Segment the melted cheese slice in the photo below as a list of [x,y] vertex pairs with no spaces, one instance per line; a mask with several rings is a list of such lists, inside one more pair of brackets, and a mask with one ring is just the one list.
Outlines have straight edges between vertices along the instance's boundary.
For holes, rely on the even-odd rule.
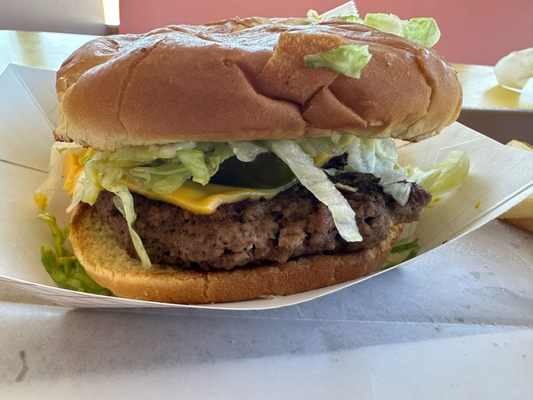
[[72,150],[67,151],[64,157],[63,162],[63,174],[65,178],[64,186],[63,186],[68,195],[72,197],[74,190],[75,184],[83,168],[80,159],[89,152],[94,150],[82,148],[84,149]]
[[271,199],[285,188],[267,189],[261,189],[243,188],[211,184],[203,185],[190,181],[185,182],[181,187],[174,192],[168,195],[162,195],[146,189],[139,185],[131,182],[123,181],[131,191],[142,195],[151,199],[170,203],[197,214],[212,214],[220,205],[230,203],[239,202],[247,199],[256,200],[263,198]]
[[[185,182],[181,187],[171,194],[166,195],[162,195],[145,188],[141,185],[132,181],[122,180],[121,183],[125,184],[130,191],[137,193],[154,200],[162,201],[173,204],[196,214],[213,214],[219,206],[223,204],[238,202],[248,199],[255,200],[262,198],[271,199],[289,186],[284,186],[279,188],[269,189],[264,189],[244,188],[211,184],[203,185],[190,181]],[[64,188],[69,195],[72,196],[76,182],[83,168],[80,159],[88,150],[83,148],[82,150],[72,151],[65,155],[63,166],[63,170],[65,178]]]

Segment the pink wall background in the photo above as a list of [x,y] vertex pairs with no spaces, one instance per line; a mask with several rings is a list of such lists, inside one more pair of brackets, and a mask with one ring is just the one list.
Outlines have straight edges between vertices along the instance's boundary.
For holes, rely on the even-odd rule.
[[[511,51],[533,46],[533,0],[510,0],[506,1],[486,0],[413,0],[407,1],[360,0],[356,1],[361,16],[369,12],[391,12],[403,18],[418,16],[432,16],[436,18],[443,36],[435,48],[450,61],[464,63],[494,65],[498,59]],[[159,26],[178,23],[197,24],[233,17],[260,16],[270,17],[279,16],[304,16],[308,9],[313,8],[321,13],[340,4],[344,0],[201,0],[193,1],[153,0],[149,2],[142,0],[124,0],[120,2],[121,33],[140,33]]]

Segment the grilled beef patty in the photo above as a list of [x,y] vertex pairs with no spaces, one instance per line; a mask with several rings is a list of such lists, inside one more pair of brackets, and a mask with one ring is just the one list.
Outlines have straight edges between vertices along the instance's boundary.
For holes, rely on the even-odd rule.
[[[134,227],[141,238],[150,258],[154,263],[204,269],[231,269],[242,266],[268,262],[284,262],[295,257],[322,253],[353,252],[373,247],[385,238],[392,225],[411,222],[417,220],[421,211],[430,201],[431,195],[419,186],[413,183],[409,200],[405,206],[400,205],[378,185],[379,180],[370,174],[346,173],[331,178],[355,212],[358,228],[364,240],[360,242],[348,243],[341,238],[334,225],[333,219],[328,209],[313,196],[306,188],[299,184],[279,194],[272,199],[255,201],[249,200],[222,205],[212,215],[198,215],[168,203],[153,200],[133,193],[134,204],[137,217]],[[125,220],[113,204],[113,193],[102,192],[94,206],[98,214],[112,229],[116,237],[132,257],[136,257]]]

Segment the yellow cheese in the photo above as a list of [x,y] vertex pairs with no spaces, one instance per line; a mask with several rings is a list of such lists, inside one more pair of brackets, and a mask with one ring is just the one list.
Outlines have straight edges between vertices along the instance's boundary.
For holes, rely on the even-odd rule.
[[321,167],[327,163],[332,157],[332,153],[330,151],[327,151],[323,152],[314,157],[313,161],[316,166]]
[[34,195],[34,201],[42,212],[45,212],[47,208],[48,204],[48,200],[46,195],[44,193],[40,192],[35,194]]
[[87,149],[83,148],[78,150],[71,150],[66,153],[64,157],[63,164],[63,174],[65,178],[64,187],[69,196],[73,195],[75,184],[83,168],[83,166],[80,161],[80,158],[87,154],[87,152],[92,151],[91,149]]
[[203,185],[190,181],[185,182],[181,187],[174,192],[168,195],[162,195],[146,189],[140,185],[131,182],[123,181],[131,191],[152,199],[170,203],[197,214],[212,214],[220,205],[242,201],[247,199],[256,200],[263,198],[271,199],[285,188],[267,189],[261,189],[243,188],[211,184]]
[[[225,186],[214,184],[203,185],[190,181],[185,182],[181,187],[171,194],[166,195],[162,195],[152,191],[132,181],[122,180],[121,183],[125,184],[130,191],[140,194],[151,199],[170,203],[197,214],[212,214],[220,205],[242,201],[247,199],[256,200],[263,198],[270,199],[286,188],[286,186],[280,188],[268,189],[259,189]],[[79,159],[85,155],[87,151],[86,149],[75,151],[69,151],[65,156],[63,166],[63,170],[65,178],[64,188],[69,195],[73,195],[75,184],[83,167]]]

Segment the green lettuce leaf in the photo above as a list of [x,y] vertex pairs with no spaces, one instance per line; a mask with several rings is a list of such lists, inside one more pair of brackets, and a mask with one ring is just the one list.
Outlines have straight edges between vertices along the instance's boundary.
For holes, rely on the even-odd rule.
[[321,16],[316,10],[312,9],[309,9],[307,13],[307,20],[312,23],[317,23],[323,20]]
[[353,15],[340,15],[330,18],[334,20],[339,20],[351,22],[353,23],[364,24],[364,21],[359,16]]
[[[155,166],[141,166],[130,169],[125,175],[134,181],[140,181],[147,187],[160,194],[167,194],[171,193],[177,189],[186,181],[191,177],[189,170],[182,162],[165,162]],[[203,171],[200,171],[200,176],[202,176]],[[202,170],[206,170],[205,166],[203,166]]]
[[127,223],[129,233],[135,249],[140,261],[144,268],[150,269],[152,265],[148,255],[140,237],[134,229],[133,225],[136,219],[136,214],[135,212],[133,198],[127,187],[122,185],[118,185],[114,187],[110,187],[107,189],[116,195],[113,200],[115,206],[125,218]]
[[[365,25],[381,31],[394,34],[405,38],[429,48],[434,46],[439,41],[441,33],[438,26],[434,18],[428,17],[418,17],[407,20],[403,20],[394,14],[376,13],[367,13],[363,19],[355,15],[337,16],[332,19],[342,20]],[[320,21],[320,16],[318,16],[317,22]]]
[[381,31],[390,33],[401,36],[414,42],[429,48],[434,46],[440,38],[440,31],[434,18],[426,17],[422,17],[412,18],[408,20],[402,20],[397,16],[393,14],[374,13],[370,13],[365,16],[363,23],[368,26]]
[[412,41],[429,48],[433,47],[439,40],[441,34],[437,24],[434,18],[412,18],[407,21],[404,32],[404,37]]
[[307,21],[310,23],[317,23],[329,20],[342,20],[365,25],[381,31],[398,35],[429,48],[435,45],[440,38],[440,31],[434,18],[428,17],[418,17],[407,20],[403,20],[394,14],[378,13],[370,13],[366,14],[364,20],[357,15],[340,15],[328,17],[319,15],[315,10],[309,10],[307,14]]
[[375,13],[367,13],[363,21],[364,25],[368,26],[381,31],[394,34],[400,36],[404,36],[405,25],[405,21],[402,20],[397,16],[393,14]]
[[140,184],[151,191],[164,195],[174,192],[186,181],[190,179],[204,185],[208,183],[210,178],[217,172],[220,164],[229,157],[233,156],[233,152],[227,143],[205,143],[185,142],[175,144],[125,147],[114,152],[93,152],[84,158],[84,169],[75,187],[72,201],[67,211],[71,211],[80,201],[93,205],[101,191],[119,183],[123,180],[129,180]]
[[113,295],[110,291],[104,288],[97,283],[89,276],[76,258],[63,246],[68,236],[68,228],[60,229],[57,224],[55,217],[48,213],[38,215],[39,218],[47,223],[49,227],[54,240],[54,248],[43,246],[41,248],[41,260],[46,270],[53,280],[59,287],[78,291],[103,295]]
[[409,177],[409,179],[417,183],[432,194],[432,205],[440,201],[442,197],[448,194],[463,184],[468,175],[470,163],[468,155],[463,150],[452,150],[442,162],[425,171],[421,169],[409,165],[405,167]]
[[368,45],[352,45],[342,45],[331,50],[304,56],[304,62],[307,67],[312,68],[326,68],[352,78],[358,79],[360,77],[361,71],[371,59],[371,55],[368,50]]

